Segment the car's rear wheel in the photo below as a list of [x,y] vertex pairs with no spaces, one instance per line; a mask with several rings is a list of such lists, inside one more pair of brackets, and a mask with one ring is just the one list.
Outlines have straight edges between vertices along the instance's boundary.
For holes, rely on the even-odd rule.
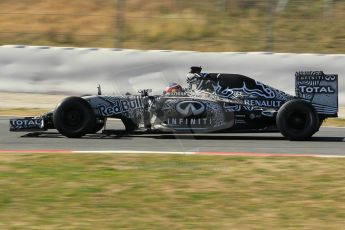
[[59,104],[55,110],[53,115],[53,119],[54,125],[59,132],[63,135],[67,137],[74,138],[80,137],[95,130],[96,118],[94,113],[88,102],[83,99],[79,97],[68,97]]
[[292,100],[285,103],[279,110],[276,118],[277,126],[282,134],[286,137],[291,140],[305,140],[311,137],[318,129],[320,124],[318,115],[313,106],[309,103],[303,100],[297,99],[296,100]]

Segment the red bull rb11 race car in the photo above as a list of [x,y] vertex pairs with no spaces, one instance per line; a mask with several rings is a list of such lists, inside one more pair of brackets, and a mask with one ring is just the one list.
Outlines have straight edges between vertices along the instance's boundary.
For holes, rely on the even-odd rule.
[[61,134],[70,138],[79,138],[85,135],[97,133],[103,129],[102,133],[107,133],[106,124],[108,118],[114,118],[121,119],[125,128],[124,132],[129,135],[135,133],[143,134],[156,132],[161,133],[219,133],[242,132],[279,132],[289,140],[307,140],[318,131],[323,121],[330,117],[337,117],[338,107],[338,76],[334,74],[326,74],[321,71],[303,71],[295,73],[295,92],[294,96],[245,76],[237,74],[209,73],[203,73],[201,67],[192,67],[187,76],[187,89],[172,84],[167,91],[161,95],[149,95],[152,91],[147,89],[139,91],[139,95],[102,95],[100,88],[97,95],[78,97],[68,97],[58,104],[54,110],[39,117],[31,117],[10,119],[10,131],[39,132],[55,129]]

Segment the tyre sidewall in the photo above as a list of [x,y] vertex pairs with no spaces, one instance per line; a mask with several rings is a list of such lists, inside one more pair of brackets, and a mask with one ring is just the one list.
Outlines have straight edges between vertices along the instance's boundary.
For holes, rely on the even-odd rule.
[[[292,100],[287,102],[279,109],[276,120],[277,122],[277,126],[283,135],[291,140],[305,140],[311,137],[315,132],[318,128],[319,124],[319,118],[317,113],[313,106],[309,103],[303,100],[298,99]],[[300,111],[306,114],[306,123],[304,129],[295,129],[289,125],[288,120],[289,116],[295,112]]]
[[[82,98],[78,97],[69,97],[60,103],[55,110],[53,115],[53,119],[54,125],[59,132],[65,136],[70,137],[80,137],[86,134],[91,132],[94,128],[96,121],[95,115],[89,103]],[[71,126],[66,123],[66,115],[72,110],[80,112],[81,119],[80,123],[76,126]]]

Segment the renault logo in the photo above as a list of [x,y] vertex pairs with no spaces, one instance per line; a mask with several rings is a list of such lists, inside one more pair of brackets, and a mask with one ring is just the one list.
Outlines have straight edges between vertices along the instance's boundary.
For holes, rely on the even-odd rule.
[[186,117],[193,115],[195,116],[204,113],[205,109],[205,105],[203,103],[196,101],[181,101],[183,102],[179,102],[176,106],[176,110],[182,115]]

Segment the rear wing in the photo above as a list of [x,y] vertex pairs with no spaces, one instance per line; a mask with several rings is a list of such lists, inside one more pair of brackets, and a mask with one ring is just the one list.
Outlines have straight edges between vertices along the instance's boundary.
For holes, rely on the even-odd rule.
[[303,99],[310,102],[314,107],[319,114],[325,115],[328,117],[337,117],[338,107],[338,74],[326,74],[321,71],[301,71],[295,73],[295,85],[296,97]]

